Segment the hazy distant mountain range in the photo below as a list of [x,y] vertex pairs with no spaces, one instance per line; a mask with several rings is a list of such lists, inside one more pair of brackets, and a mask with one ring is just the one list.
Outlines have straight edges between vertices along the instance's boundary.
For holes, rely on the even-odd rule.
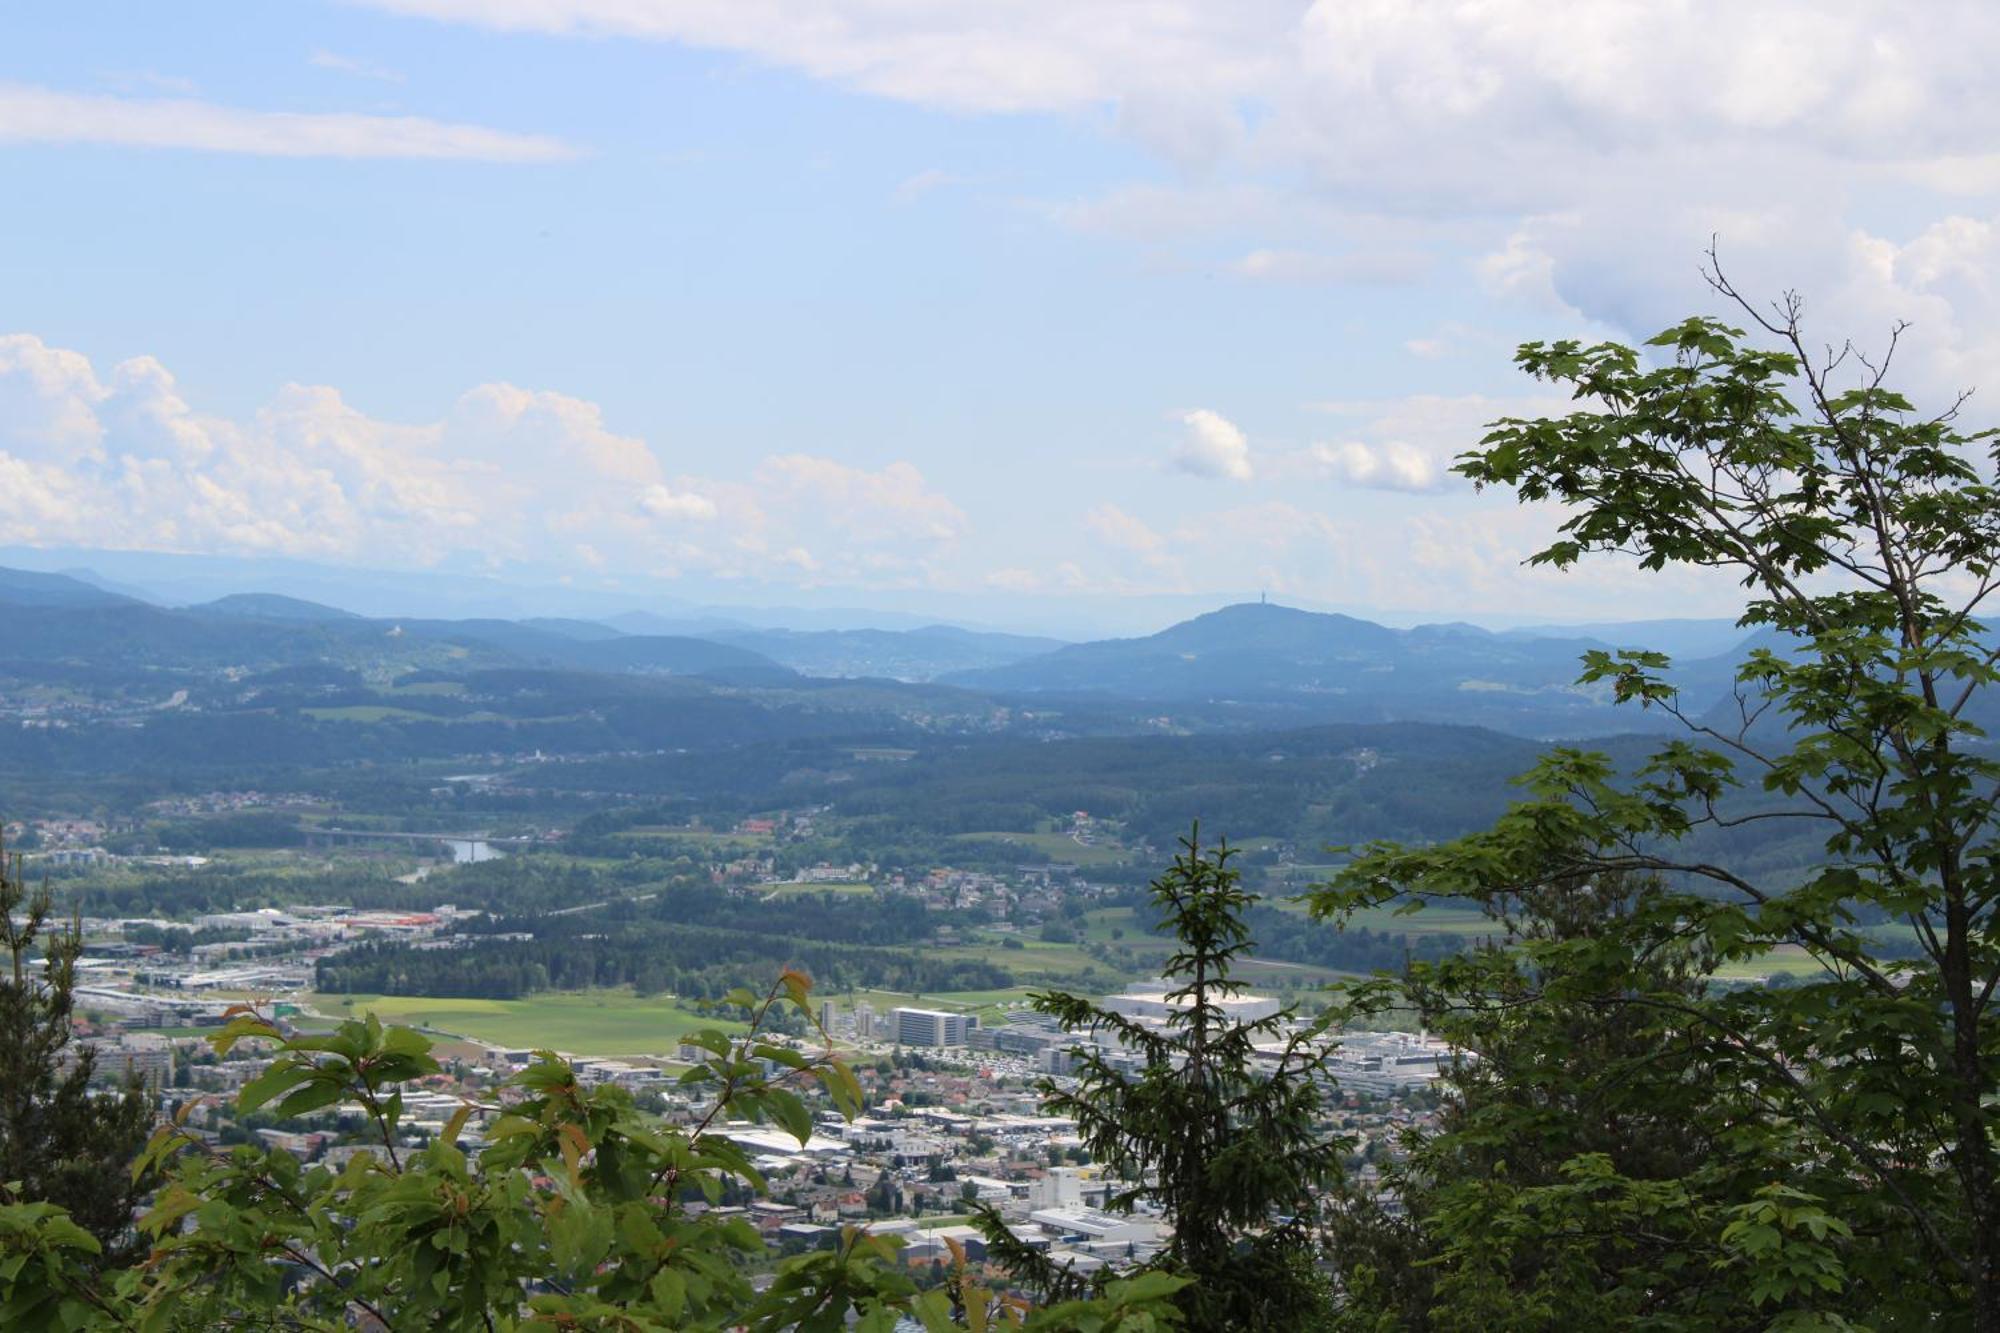
[[[601,622],[631,633],[681,635],[727,629],[842,630],[908,630],[940,625],[1069,641],[1141,636],[1231,602],[1255,600],[1256,595],[1066,592],[1059,596],[989,589],[959,594],[926,589],[822,590],[807,597],[795,589],[717,580],[628,578],[603,585],[550,579],[530,569],[371,569],[332,565],[286,557],[252,557],[84,548],[0,547],[0,566],[68,575],[95,586],[169,608],[210,603],[235,594],[280,594],[375,618],[558,620]],[[1537,637],[1603,637],[1607,624],[1540,626],[1497,605],[1476,608],[1478,614],[1421,616],[1391,609],[1321,602],[1308,609],[1342,613],[1398,627],[1430,620],[1468,619],[1498,631]],[[1647,622],[1664,648],[1680,656],[1705,656],[1729,646],[1732,622],[1721,619]]]
[[46,573],[0,568],[0,601],[12,606],[80,608],[137,604],[134,598],[102,587],[69,574]]
[[[1652,722],[1621,709],[1614,723],[1607,691],[1575,686],[1579,657],[1590,648],[1658,646],[1662,639],[1691,637],[1684,623],[1658,636],[1646,626],[1603,626],[1604,637],[1536,637],[1520,632],[1500,634],[1458,623],[1397,630],[1351,617],[1248,602],[1218,610],[1144,637],[1072,645],[1012,664],[945,676],[943,682],[993,693],[1073,697],[1100,695],[1162,702],[1228,702],[1323,720],[1460,722],[1530,735],[1578,734]],[[1696,700],[1720,699],[1729,685],[1733,657],[1698,659],[1679,668],[1683,687]]]
[[765,680],[791,678],[795,673],[758,653],[708,639],[608,633],[590,640],[510,620],[372,619],[300,599],[272,594],[238,594],[186,608],[161,608],[66,575],[0,569],[0,605],[8,608],[0,662],[74,661],[97,668],[242,668],[257,671],[319,662],[384,672],[437,667],[555,666],[602,671],[728,676]]
[[[914,629],[945,621],[971,629],[989,628],[960,607],[950,614],[894,606],[891,593],[864,609],[823,599],[810,606],[749,604],[753,589],[731,590],[744,604],[720,596],[703,602],[692,591],[641,580],[622,590],[448,570],[377,570],[350,568],[281,557],[262,558],[87,549],[50,550],[0,546],[0,566],[64,574],[97,587],[167,607],[212,603],[231,595],[279,593],[372,617],[417,616],[432,619],[589,618],[641,633],[679,634],[678,629],[620,624],[629,617],[656,617],[672,624],[702,622],[718,628],[819,630]],[[1132,615],[1150,618],[1148,599],[1126,599]]]
[[807,675],[841,677],[877,677],[909,681],[937,680],[958,673],[1003,667],[1065,647],[1056,639],[966,630],[951,626],[933,625],[907,630],[860,629],[856,630],[807,631],[782,629],[723,631],[706,636],[751,650]]
[[[1225,607],[1145,637],[1076,643],[942,626],[829,630],[753,627],[717,615],[674,619],[637,611],[609,618],[447,619],[372,617],[286,595],[241,592],[180,609],[151,605],[83,576],[0,569],[0,604],[8,607],[0,667],[66,662],[99,670],[270,670],[316,664],[334,665],[382,682],[409,671],[463,671],[523,668],[700,678],[722,687],[806,688],[814,677],[935,685],[1032,710],[1107,706],[1162,713],[1178,726],[1292,726],[1326,722],[1428,721],[1478,725],[1528,736],[1580,735],[1654,726],[1660,719],[1612,707],[1605,690],[1577,688],[1578,657],[1592,647],[1709,645],[1748,637],[1734,627],[1683,621],[1594,626],[1590,637],[1564,630],[1492,632],[1458,623],[1397,630],[1358,618],[1255,603]],[[1685,691],[1704,708],[1725,697],[1735,656],[1700,657],[1678,667]]]

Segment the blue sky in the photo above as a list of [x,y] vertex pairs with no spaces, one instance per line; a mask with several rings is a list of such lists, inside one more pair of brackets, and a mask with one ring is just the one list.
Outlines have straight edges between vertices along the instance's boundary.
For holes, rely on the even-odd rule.
[[1910,379],[1920,395],[1976,383],[2000,336],[1992,292],[1995,99],[1975,56],[1994,34],[1987,7],[1794,6],[1375,3],[911,3],[657,0],[368,0],[364,3],[70,3],[0,15],[0,538],[0,543],[280,556],[367,567],[454,569],[709,600],[878,602],[1023,623],[1037,607],[1247,594],[1433,616],[1552,617],[1729,610],[1728,588],[1601,567],[1561,580],[1518,569],[1553,518],[1455,487],[1444,466],[1496,414],[1558,408],[1509,370],[1509,347],[1525,337],[1641,335],[1709,302],[1695,270],[1711,232],[1747,286],[1804,288],[1836,338],[1917,320]]

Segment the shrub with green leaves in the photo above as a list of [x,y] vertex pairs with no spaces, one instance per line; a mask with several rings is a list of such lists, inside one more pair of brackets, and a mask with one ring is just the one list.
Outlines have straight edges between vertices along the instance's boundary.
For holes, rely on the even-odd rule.
[[[1796,299],[1755,307],[1712,271],[1712,281],[1759,326],[1752,335],[1709,318],[1689,319],[1640,347],[1567,341],[1521,347],[1520,367],[1573,393],[1577,408],[1563,416],[1499,422],[1457,469],[1471,481],[1559,507],[1559,531],[1530,562],[1563,570],[1594,554],[1621,553],[1646,570],[1725,571],[1748,591],[1744,625],[1761,636],[1738,670],[1735,700],[1688,699],[1662,653],[1590,652],[1580,680],[1675,719],[1685,731],[1635,767],[1574,746],[1553,750],[1523,779],[1524,795],[1493,827],[1437,846],[1371,845],[1316,894],[1316,910],[1332,916],[1387,902],[1472,901],[1498,913],[1549,883],[1600,885],[1634,875],[1659,885],[1587,934],[1535,944],[1524,963],[1485,957],[1448,987],[1471,1006],[1506,999],[1488,1036],[1522,1061],[1497,1071],[1509,1124],[1486,1126],[1490,1145],[1517,1149],[1536,1096],[1522,1073],[1561,1067],[1575,1037],[1650,1048],[1604,1076],[1566,1060],[1596,1096],[1573,1100],[1572,1117],[1666,1107],[1712,1140],[1712,1151],[1668,1168],[1591,1149],[1572,1125],[1526,1183],[1492,1173],[1492,1152],[1430,1157],[1431,1198],[1487,1205],[1418,1218],[1439,1293],[1460,1279],[1516,1301],[1547,1297],[1571,1312],[1606,1288],[1622,1288],[1646,1328],[2000,1328],[2000,764],[1991,729],[2000,712],[2000,647],[1979,616],[2000,585],[2000,458],[1994,433],[1961,430],[1956,406],[1926,414],[1887,385],[1889,359],[1811,342]],[[1770,875],[1729,855],[1736,831],[1776,824],[1818,841],[1817,863],[1802,877]],[[1692,949],[1714,968],[1756,969],[1776,951],[1815,965],[1790,986],[1688,984],[1655,964]],[[1720,1273],[1740,1276],[1725,1315],[1679,1300]],[[1513,1258],[1495,1263],[1497,1234]]]

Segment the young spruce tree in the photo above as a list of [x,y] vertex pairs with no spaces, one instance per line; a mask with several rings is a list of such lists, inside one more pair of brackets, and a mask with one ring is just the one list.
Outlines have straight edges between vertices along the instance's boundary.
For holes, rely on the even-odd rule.
[[[1251,943],[1244,918],[1255,897],[1243,888],[1227,842],[1205,851],[1196,827],[1150,893],[1177,948],[1163,968],[1173,1011],[1163,1032],[1068,993],[1039,993],[1033,1003],[1070,1032],[1110,1037],[1144,1061],[1131,1075],[1088,1047],[1080,1054],[1072,1086],[1043,1085],[1049,1111],[1074,1118],[1089,1153],[1124,1185],[1109,1201],[1113,1210],[1158,1209],[1172,1228],[1171,1240],[1150,1267],[1191,1280],[1175,1297],[1191,1330],[1296,1330],[1320,1326],[1328,1315],[1329,1284],[1320,1268],[1320,1197],[1338,1181],[1346,1142],[1323,1133],[1324,1026],[1316,1023],[1290,1032],[1289,1013],[1243,1023],[1221,1002],[1242,990],[1231,968]],[[991,1210],[980,1210],[994,1253],[1021,1277],[1058,1295],[1076,1294],[1084,1284],[1023,1247]],[[1278,1041],[1275,1059],[1259,1060],[1258,1046]]]

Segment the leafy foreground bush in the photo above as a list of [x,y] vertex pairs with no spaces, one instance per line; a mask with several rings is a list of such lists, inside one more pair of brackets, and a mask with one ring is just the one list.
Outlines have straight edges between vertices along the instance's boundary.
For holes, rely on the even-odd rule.
[[[1523,781],[1526,795],[1490,828],[1440,845],[1371,845],[1313,894],[1325,917],[1392,901],[1471,903],[1526,926],[1523,946],[1431,964],[1376,992],[1382,1003],[1409,1007],[1484,1067],[1454,1081],[1442,1128],[1390,1174],[1408,1222],[1371,1230],[1391,1243],[1336,1251],[1352,1307],[1391,1293],[1375,1329],[2000,1330],[2000,636],[1977,618],[2000,589],[2000,436],[1957,429],[1955,407],[1928,417],[1884,383],[1889,361],[1808,338],[1794,297],[1765,312],[1711,272],[1763,332],[1692,318],[1640,347],[1529,343],[1516,359],[1532,375],[1570,389],[1579,407],[1563,417],[1501,421],[1456,469],[1468,479],[1561,507],[1560,531],[1530,562],[1562,570],[1593,554],[1625,553],[1645,568],[1737,577],[1758,639],[1737,671],[1737,697],[1719,707],[1681,695],[1664,653],[1588,652],[1581,682],[1664,713],[1684,729],[1636,766],[1573,747],[1552,750]],[[1776,823],[1821,846],[1802,880],[1775,876],[1731,852],[1743,830]],[[1770,969],[1781,955],[1811,961],[1792,986],[1712,984],[1718,968]]]
[[[133,1168],[163,1180],[137,1227],[151,1254],[135,1268],[105,1267],[97,1240],[52,1203],[0,1203],[0,1326],[10,1330],[374,1329],[499,1330],[889,1330],[907,1316],[929,1330],[955,1328],[1144,1333],[1177,1323],[1171,1299],[1183,1282],[1161,1273],[1109,1285],[1099,1297],[1037,1308],[977,1285],[962,1261],[944,1287],[920,1293],[888,1242],[850,1229],[836,1249],[781,1261],[761,1291],[752,1283],[766,1249],[750,1223],[689,1207],[720,1198],[726,1180],[762,1184],[744,1152],[715,1131],[727,1115],[775,1123],[805,1142],[812,1119],[792,1084],[817,1079],[847,1116],[859,1111],[860,1089],[850,1070],[829,1052],[814,1058],[759,1037],[777,1006],[809,1012],[807,978],[788,970],[767,996],[731,995],[756,1016],[747,1039],[704,1031],[689,1040],[711,1053],[682,1082],[714,1090],[705,1114],[690,1127],[662,1125],[641,1114],[622,1089],[581,1087],[566,1064],[548,1053],[514,1079],[503,1105],[462,1108],[433,1143],[411,1150],[400,1143],[401,1085],[439,1071],[422,1033],[354,1020],[325,1036],[288,1036],[254,1012],[240,1010],[212,1040],[221,1053],[248,1039],[272,1044],[273,1063],[237,1097],[241,1114],[269,1106],[281,1118],[339,1107],[360,1112],[378,1143],[339,1169],[304,1166],[286,1153],[248,1145],[217,1153],[176,1123],[159,1128]],[[494,1114],[476,1158],[455,1145],[475,1108]]]

